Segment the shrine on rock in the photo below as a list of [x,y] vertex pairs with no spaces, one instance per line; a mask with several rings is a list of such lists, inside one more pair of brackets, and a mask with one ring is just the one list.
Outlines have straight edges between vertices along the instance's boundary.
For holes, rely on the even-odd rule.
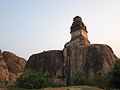
[[89,45],[90,43],[90,41],[88,39],[88,35],[87,34],[88,32],[86,27],[82,21],[82,18],[78,16],[77,16],[73,18],[73,22],[71,27],[70,30],[71,28],[70,34],[71,32],[71,41],[70,42],[74,44],[74,43],[80,45]]

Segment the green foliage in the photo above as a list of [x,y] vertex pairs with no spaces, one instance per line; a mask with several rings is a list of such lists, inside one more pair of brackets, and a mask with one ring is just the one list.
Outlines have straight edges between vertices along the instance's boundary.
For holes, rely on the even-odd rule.
[[108,88],[110,83],[111,77],[111,75],[107,73],[102,71],[98,71],[96,74],[96,77],[94,81],[95,82],[95,86],[102,88]]
[[5,86],[4,82],[0,82],[0,88],[6,87]]
[[73,85],[85,85],[96,86],[102,88],[108,88],[109,86],[110,81],[111,79],[111,75],[108,74],[102,71],[98,71],[96,74],[96,78],[93,80],[91,80],[86,76],[85,72],[84,74],[83,72],[74,74],[72,80],[73,78]]
[[113,88],[115,88],[120,89],[120,58],[116,63],[114,67],[111,72],[107,73],[102,71],[98,71],[96,74],[95,79],[93,80],[88,79],[86,75],[84,74],[86,73],[78,73],[73,75],[73,84],[76,85],[88,85],[95,86],[106,89]]
[[120,90],[120,58],[116,63],[114,67],[111,72],[107,73],[103,72],[100,71],[95,74],[97,75],[95,80],[96,86],[103,88],[109,88],[110,87],[115,88],[119,88]]
[[116,63],[114,68],[113,69],[112,74],[111,72],[112,77],[111,84],[114,88],[120,88],[120,58]]
[[84,85],[88,83],[86,74],[82,72],[81,73],[77,73],[72,76],[73,81],[73,85]]
[[43,88],[48,87],[52,84],[51,83],[47,75],[42,74],[42,73],[31,70],[28,70],[24,72],[17,80],[17,86],[21,88]]

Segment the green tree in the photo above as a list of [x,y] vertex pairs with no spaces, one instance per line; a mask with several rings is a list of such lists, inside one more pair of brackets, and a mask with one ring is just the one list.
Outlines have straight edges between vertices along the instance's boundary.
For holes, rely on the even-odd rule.
[[37,72],[32,70],[28,70],[24,72],[17,80],[17,86],[21,88],[31,88],[29,89],[36,88],[43,88],[51,86],[49,85],[51,84],[49,79],[48,76],[45,75],[39,72]]

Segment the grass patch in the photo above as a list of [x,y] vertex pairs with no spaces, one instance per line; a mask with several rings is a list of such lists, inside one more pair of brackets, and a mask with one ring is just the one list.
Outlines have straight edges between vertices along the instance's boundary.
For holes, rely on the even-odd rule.
[[37,89],[28,89],[14,88],[6,88],[4,87],[0,88],[0,90],[67,90],[69,88],[75,90],[78,88],[81,88],[83,90],[104,90],[96,87],[86,86],[82,85],[84,86],[73,86],[65,87],[55,88],[51,88]]

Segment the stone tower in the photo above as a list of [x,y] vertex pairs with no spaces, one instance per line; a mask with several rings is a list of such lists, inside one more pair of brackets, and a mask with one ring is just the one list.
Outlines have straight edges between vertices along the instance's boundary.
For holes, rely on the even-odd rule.
[[89,42],[87,34],[88,33],[87,29],[83,22],[82,23],[82,18],[78,16],[77,16],[73,18],[73,22],[71,28],[70,27],[71,31],[70,34],[71,32],[71,41],[70,42],[74,43],[72,44],[85,45],[89,45],[90,44],[90,40]]

